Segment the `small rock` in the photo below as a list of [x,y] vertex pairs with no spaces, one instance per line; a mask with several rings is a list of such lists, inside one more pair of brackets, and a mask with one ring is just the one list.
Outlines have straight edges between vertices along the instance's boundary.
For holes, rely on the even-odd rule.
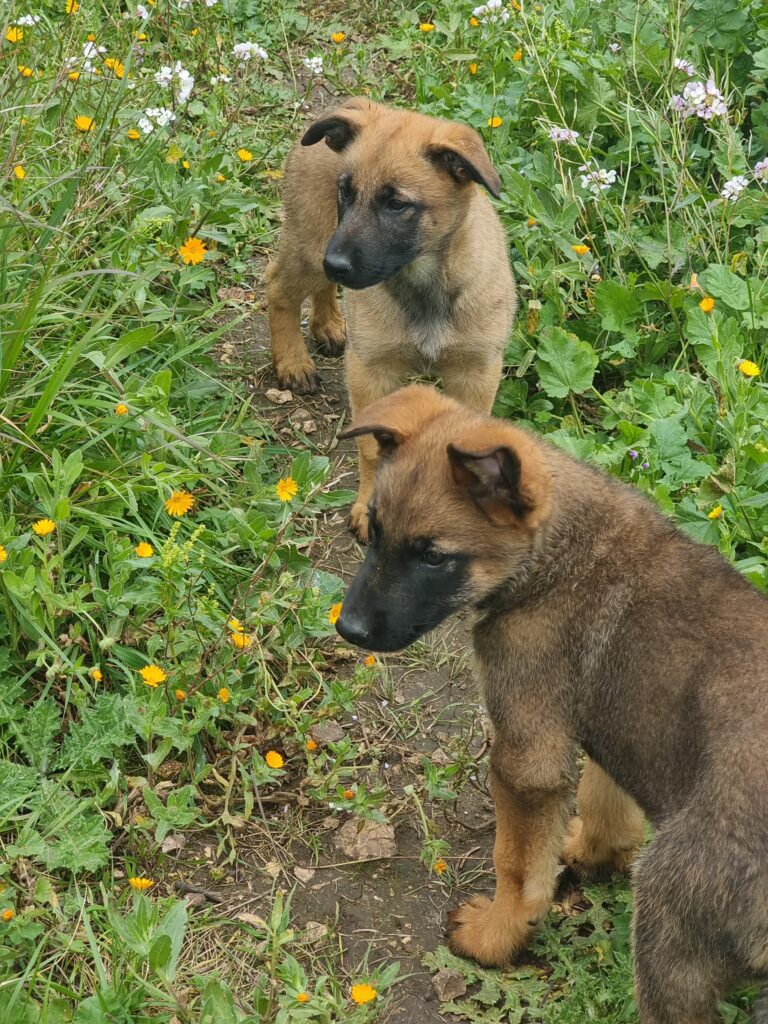
[[310,733],[313,740],[319,744],[338,742],[344,738],[344,731],[336,721],[329,720],[315,725],[310,729]]
[[166,853],[183,850],[187,842],[187,837],[182,834],[169,834],[163,841],[161,845],[161,852]]
[[430,760],[433,765],[444,767],[453,763],[453,758],[441,748],[437,748],[430,756]]
[[340,820],[333,816],[327,816],[323,818],[321,823],[324,829],[333,831],[339,828],[341,824]]
[[328,928],[320,922],[312,921],[307,921],[304,930],[304,936],[307,941],[312,942],[316,942],[325,938],[328,933]]
[[300,866],[294,866],[293,872],[296,878],[302,883],[306,883],[312,880],[315,875],[315,870],[310,868],[304,868]]
[[267,390],[265,393],[265,397],[271,402],[278,405],[283,405],[292,401],[294,397],[292,392],[289,390],[281,390],[273,388]]
[[269,861],[264,866],[264,870],[271,878],[275,879],[281,874],[282,867],[277,861]]
[[237,915],[236,914],[236,919],[252,925],[259,928],[266,929],[268,926],[263,918],[248,912],[243,912]]
[[304,421],[302,425],[302,429],[305,434],[310,434],[316,432],[318,428],[316,423],[313,419],[309,419]]
[[452,969],[444,968],[437,973],[432,979],[432,984],[436,994],[440,1002],[445,1002],[453,1000],[466,994],[467,986],[465,978],[459,971]]
[[340,828],[334,839],[335,845],[348,857],[355,860],[368,860],[393,857],[396,852],[396,848],[394,828],[390,825],[374,822],[351,819]]

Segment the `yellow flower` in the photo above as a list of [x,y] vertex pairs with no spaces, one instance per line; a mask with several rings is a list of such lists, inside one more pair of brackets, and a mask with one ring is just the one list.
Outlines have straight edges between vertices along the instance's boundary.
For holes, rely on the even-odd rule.
[[19,180],[23,180],[26,176],[26,172],[22,165],[18,164],[13,169],[14,176]]
[[140,877],[130,877],[128,880],[129,884],[134,890],[141,891],[147,890],[155,884],[154,881],[148,878],[139,876]]
[[345,40],[346,36],[343,31],[337,31],[330,36],[332,42],[336,44],[341,44]]
[[146,41],[148,38],[147,34],[143,32],[134,32],[135,38],[139,41]]
[[713,507],[707,515],[709,519],[713,520],[718,519],[722,516],[723,512],[723,506],[719,504]]
[[96,35],[93,33],[89,33],[86,38],[88,42],[95,42],[96,40]]
[[139,673],[146,685],[155,688],[161,683],[166,681],[167,677],[166,673],[158,665],[150,664],[141,669]]
[[230,692],[227,687],[223,687],[218,690],[217,696],[222,703],[228,703],[230,699]]
[[434,865],[434,871],[440,876],[445,873],[447,869],[447,865],[445,861],[441,858],[436,861]]
[[51,533],[56,529],[56,524],[53,520],[46,518],[33,522],[32,529],[36,535],[42,537]]
[[376,662],[375,655],[371,654],[364,659],[364,665],[369,668],[375,666]]
[[344,799],[350,800],[354,798],[355,794],[353,790],[349,789],[343,790],[343,795]]
[[497,115],[496,116],[490,117],[487,122],[488,126],[493,129],[501,126],[503,122],[502,118]]
[[105,66],[112,70],[114,74],[118,79],[122,79],[124,76],[124,64],[114,57],[109,57],[104,60]]
[[305,746],[306,750],[311,752],[317,749],[318,745],[316,741],[310,738],[311,739],[307,740]]
[[472,16],[469,18],[469,22],[470,26],[475,27],[479,26],[479,21],[476,16]]
[[[308,993],[304,992],[299,992],[295,997],[297,1002],[304,1004],[310,1001],[310,997]],[[343,35],[343,33],[336,33],[336,35]]]
[[253,157],[252,152],[245,148],[237,149],[237,155],[241,162],[246,163],[252,161]]
[[234,617],[229,620],[227,624],[230,629],[234,632],[243,633],[244,629],[243,625],[239,619]]
[[0,544],[0,563],[4,563],[8,558],[8,554],[6,548]]
[[706,296],[699,301],[699,307],[703,312],[707,314],[711,313],[715,306],[715,300],[711,297]]
[[8,908],[9,909],[4,910],[0,916],[5,923],[9,922],[15,917],[15,913],[12,909]]
[[176,689],[174,694],[177,701],[183,701],[187,695],[185,691],[181,689]]
[[419,23],[419,31],[426,34],[431,32],[435,30],[435,25],[431,23]]
[[249,648],[252,643],[252,637],[246,633],[240,632],[232,632],[230,635],[230,641],[235,648],[240,650]]
[[115,407],[114,411],[116,416],[124,416],[128,414],[129,410],[128,406],[123,403],[118,403]]
[[189,237],[185,242],[177,251],[186,265],[196,265],[203,261],[207,250],[204,242],[198,238],[194,237]]
[[75,14],[79,9],[80,5],[78,0],[66,0],[65,8],[65,12],[69,15]]
[[478,64],[474,62],[473,62],[468,65],[470,74],[475,75],[477,74],[478,68]]
[[528,227],[531,228],[535,226],[536,226],[537,222],[536,221],[533,217],[529,217],[526,222]]
[[192,29],[190,34],[194,37],[198,35],[199,33],[199,28],[196,27]]
[[33,69],[27,66],[19,65],[18,70],[20,75],[25,78],[31,77],[33,73]]
[[170,516],[176,517],[180,517],[185,515],[194,508],[196,501],[195,497],[185,490],[173,491],[171,496],[164,504],[166,510]]
[[226,181],[226,176],[220,173],[216,173],[215,180],[220,183]]
[[89,674],[95,682],[101,682],[103,679],[103,675],[100,669],[96,668],[91,669]]
[[17,26],[10,26],[7,30],[5,38],[9,43],[16,43],[23,40],[24,34],[22,29]]
[[277,495],[281,502],[289,502],[298,494],[298,486],[295,480],[291,477],[287,477],[279,480],[276,486]]
[[331,625],[335,625],[341,613],[342,607],[342,603],[339,602],[332,605],[329,611],[328,616],[328,620]]
[[76,129],[81,132],[86,133],[93,130],[94,126],[94,119],[84,115],[78,115],[74,121]]
[[523,56],[523,49],[519,49],[513,54],[512,59],[514,61],[521,61]]
[[140,131],[134,128],[132,128],[127,131],[127,138],[132,141],[136,141],[140,139],[141,135]]
[[80,75],[80,71],[72,71],[68,73],[68,79],[73,82],[75,82],[79,79]]
[[572,250],[579,256],[587,255],[590,251],[589,245],[582,244],[571,245]]
[[368,984],[357,984],[351,988],[351,998],[356,1004],[361,1005],[372,1001],[377,998],[377,990]]
[[754,378],[760,374],[760,369],[757,364],[747,359],[742,359],[737,365],[738,370],[747,377]]
[[148,558],[154,556],[154,549],[148,542],[140,542],[134,549],[136,555],[140,558]]
[[511,0],[511,5],[515,10],[519,12],[523,10],[521,6],[517,1],[518,0]]
[[181,164],[184,169],[190,169],[190,164],[188,160],[182,160]]
[[279,753],[273,750],[269,750],[265,756],[265,761],[268,767],[274,770],[277,770],[282,768],[284,764],[284,759]]

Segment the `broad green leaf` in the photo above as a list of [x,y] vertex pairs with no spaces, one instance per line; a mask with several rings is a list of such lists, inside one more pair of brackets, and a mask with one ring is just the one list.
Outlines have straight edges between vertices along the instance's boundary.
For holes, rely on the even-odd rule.
[[553,327],[546,330],[537,355],[537,370],[542,389],[550,396],[564,398],[571,393],[579,394],[587,390],[592,384],[598,361],[597,354],[589,343],[578,339],[574,334],[567,332],[561,328]]

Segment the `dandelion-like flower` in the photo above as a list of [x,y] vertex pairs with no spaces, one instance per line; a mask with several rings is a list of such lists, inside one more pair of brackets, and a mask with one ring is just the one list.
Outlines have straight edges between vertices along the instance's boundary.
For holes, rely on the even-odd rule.
[[14,44],[22,41],[24,37],[24,33],[22,28],[13,25],[8,27],[4,38],[10,43]]
[[138,877],[130,877],[128,880],[130,887],[137,891],[144,891],[154,886],[155,882],[148,878],[140,876]]
[[178,490],[172,492],[171,497],[164,503],[167,513],[173,517],[181,517],[185,515],[194,508],[196,501],[195,497],[186,490]]
[[571,246],[573,251],[576,255],[581,256],[588,254],[590,250],[589,246],[584,244],[575,244]]
[[342,43],[346,39],[346,34],[342,31],[338,31],[331,34],[330,38],[332,42],[338,45]]
[[724,200],[732,202],[736,201],[740,195],[748,185],[748,179],[743,175],[738,175],[724,183],[720,194]]
[[13,167],[13,173],[17,180],[23,180],[26,176],[26,172],[23,166],[19,164]]
[[101,682],[103,679],[103,674],[99,668],[92,668],[89,673],[90,677],[96,682]]
[[66,0],[65,7],[65,14],[72,15],[77,13],[80,7],[78,0]]
[[314,76],[320,76],[323,72],[323,60],[322,56],[312,56],[310,57],[303,57],[302,62],[306,69]]
[[313,739],[311,738],[306,741],[305,745],[305,749],[310,752],[315,751],[318,747],[318,743]]
[[471,75],[476,75],[478,70],[478,65],[475,61],[468,64],[468,69]]
[[277,751],[269,750],[265,756],[265,762],[270,769],[277,770],[281,769],[284,765],[284,759]]
[[136,556],[140,558],[148,558],[154,556],[154,549],[151,544],[144,542],[140,542],[134,549]]
[[185,691],[179,688],[174,691],[174,695],[177,701],[181,702],[185,699],[187,695]]
[[430,33],[435,30],[435,25],[432,23],[426,22],[424,23],[420,23],[418,27],[420,32],[426,34]]
[[186,265],[196,265],[203,261],[206,253],[207,249],[203,241],[195,237],[189,237],[177,251]]
[[46,536],[53,532],[56,528],[56,522],[48,518],[44,518],[33,523],[32,527],[33,531],[36,535],[41,537]]
[[332,605],[329,611],[328,616],[328,621],[331,625],[335,625],[341,613],[342,609],[342,603],[340,602]]
[[310,1001],[310,997],[308,993],[302,991],[302,992],[297,993],[296,997],[296,1001],[302,1004],[306,1004]]
[[557,142],[575,143],[581,134],[574,130],[568,128],[553,126],[549,132],[549,137],[552,141]]
[[512,60],[516,62],[522,61],[523,56],[523,49],[519,48],[512,54]]
[[434,870],[440,877],[444,874],[447,869],[447,864],[444,859],[440,858],[435,862],[434,866]]
[[139,673],[144,683],[150,687],[155,688],[167,680],[167,676],[163,669],[156,665],[150,664],[141,669]]
[[243,632],[232,632],[230,635],[230,641],[235,648],[241,650],[249,648],[252,644],[252,638],[250,635]]
[[581,174],[580,181],[582,188],[590,192],[594,197],[598,197],[610,188],[616,182],[616,172],[613,170],[607,170],[599,167],[595,164],[591,165],[584,164],[579,167]]
[[23,65],[19,65],[18,70],[19,74],[24,78],[30,78],[33,74],[33,68]]
[[132,141],[138,141],[141,137],[141,132],[138,130],[133,128],[128,130],[126,134],[128,139]]
[[75,117],[74,123],[77,130],[83,133],[87,133],[93,130],[95,125],[94,119],[85,115],[79,115]]
[[104,60],[105,66],[112,71],[115,76],[119,79],[123,79],[125,69],[124,64],[114,57],[109,57]]
[[370,668],[374,667],[376,664],[376,659],[374,655],[370,654],[365,658],[363,663],[365,667]]
[[673,67],[677,70],[685,73],[689,77],[693,77],[696,73],[695,67],[690,60],[679,58],[675,58]]
[[281,502],[290,502],[298,494],[298,486],[295,480],[291,477],[287,477],[279,480],[276,486],[276,492],[278,497]]
[[504,121],[500,116],[496,115],[489,118],[488,117],[487,126],[493,129],[500,127]]
[[0,543],[0,564],[4,563],[8,557],[8,553],[5,547]]
[[115,407],[114,411],[116,416],[126,416],[129,412],[129,407],[124,403],[118,403]]
[[234,44],[232,54],[234,58],[244,63],[250,61],[255,57],[263,60],[267,60],[268,54],[264,48],[257,44],[251,41]]
[[711,520],[715,520],[721,518],[723,513],[723,508],[721,504],[717,504],[707,513],[707,517]]
[[712,312],[715,306],[715,301],[713,297],[705,296],[700,300],[698,304],[700,309],[706,314],[708,314]]
[[221,687],[217,693],[218,699],[223,703],[228,703],[230,699],[230,690],[226,687]]
[[249,150],[245,148],[238,149],[236,154],[241,162],[245,163],[253,161],[253,153]]
[[354,799],[355,794],[352,789],[345,789],[342,794],[345,800],[350,800]]
[[13,909],[8,908],[0,914],[0,918],[6,923],[10,922],[15,917],[15,913]]
[[358,1005],[362,1005],[371,1002],[377,998],[377,990],[370,985],[361,983],[353,986],[350,993],[352,1001]]
[[737,363],[737,368],[745,377],[752,378],[759,376],[760,372],[759,366],[755,363],[744,358]]

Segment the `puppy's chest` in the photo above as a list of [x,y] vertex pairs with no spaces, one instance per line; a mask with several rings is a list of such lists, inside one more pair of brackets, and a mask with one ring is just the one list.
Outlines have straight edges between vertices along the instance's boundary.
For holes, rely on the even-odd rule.
[[406,334],[406,340],[416,351],[418,357],[426,367],[439,362],[445,352],[455,341],[458,334],[456,312],[458,294],[450,291],[437,277],[427,276],[414,279],[399,280],[390,291],[390,296],[401,315]]

